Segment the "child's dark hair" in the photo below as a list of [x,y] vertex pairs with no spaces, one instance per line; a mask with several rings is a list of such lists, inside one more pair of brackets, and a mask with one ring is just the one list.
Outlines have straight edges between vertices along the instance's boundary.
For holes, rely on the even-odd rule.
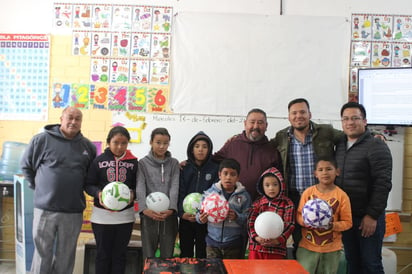
[[264,179],[264,178],[268,177],[272,177],[276,178],[277,182],[280,183],[279,178],[274,174],[270,172],[267,173],[262,176],[262,183]]
[[237,171],[238,175],[240,174],[240,165],[238,161],[234,159],[230,158],[222,160],[219,166],[219,171],[222,171],[223,168],[229,168],[233,169]]
[[329,162],[336,168],[338,168],[337,162],[336,162],[335,158],[331,157],[323,156],[325,157],[319,157],[316,162],[315,165],[315,170],[317,167],[319,162],[321,161],[325,161]]
[[169,141],[171,138],[171,137],[167,129],[165,128],[155,128],[152,132],[151,134],[150,141],[153,141],[155,136],[156,135],[161,134],[159,135],[164,135],[169,137]]
[[109,144],[111,140],[115,135],[120,134],[124,136],[130,141],[131,138],[129,133],[127,129],[121,126],[114,126],[109,132],[106,140],[107,144]]

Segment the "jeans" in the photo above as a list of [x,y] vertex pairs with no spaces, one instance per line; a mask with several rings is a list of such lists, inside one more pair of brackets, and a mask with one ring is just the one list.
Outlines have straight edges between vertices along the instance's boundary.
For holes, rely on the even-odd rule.
[[352,217],[353,225],[351,229],[343,232],[343,241],[346,259],[347,261],[349,274],[366,274],[370,273],[377,274],[384,274],[382,259],[382,249],[383,239],[385,232],[385,214],[382,214],[378,219],[376,229],[374,234],[367,238],[361,236],[361,231],[359,228],[363,217]]

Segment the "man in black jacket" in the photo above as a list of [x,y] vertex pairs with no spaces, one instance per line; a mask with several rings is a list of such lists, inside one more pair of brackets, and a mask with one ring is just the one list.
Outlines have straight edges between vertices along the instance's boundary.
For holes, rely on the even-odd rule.
[[389,148],[381,139],[373,137],[367,128],[366,111],[362,105],[354,102],[349,102],[342,106],[341,111],[342,126],[345,136],[337,146],[336,151],[336,157],[341,173],[336,182],[350,197],[352,212],[353,226],[350,230],[343,232],[343,240],[349,273],[353,274],[364,273],[384,274],[381,252],[383,239],[385,232],[385,209],[387,204],[388,196],[392,186],[391,178],[392,174],[392,158]]

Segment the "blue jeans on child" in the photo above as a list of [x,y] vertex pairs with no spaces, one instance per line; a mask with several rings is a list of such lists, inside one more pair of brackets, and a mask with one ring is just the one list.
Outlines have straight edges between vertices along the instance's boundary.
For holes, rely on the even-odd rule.
[[385,232],[385,214],[383,214],[378,218],[375,233],[371,236],[366,238],[361,236],[361,231],[359,228],[363,217],[352,217],[353,223],[352,228],[344,232],[343,233],[343,242],[348,268],[348,274],[366,274],[370,273],[377,274],[384,274],[382,259],[382,249],[383,239]]

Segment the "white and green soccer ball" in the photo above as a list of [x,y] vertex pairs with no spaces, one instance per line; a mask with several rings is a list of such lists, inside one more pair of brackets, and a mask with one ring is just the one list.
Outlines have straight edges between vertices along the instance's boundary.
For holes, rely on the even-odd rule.
[[185,213],[193,214],[193,215],[197,213],[200,210],[202,201],[202,195],[201,193],[193,192],[195,193],[191,193],[186,196],[183,201],[183,209]]
[[129,204],[131,196],[129,187],[125,184],[121,182],[112,182],[108,184],[103,188],[102,195],[102,201],[104,205],[108,208],[112,210],[118,211],[123,209]]

